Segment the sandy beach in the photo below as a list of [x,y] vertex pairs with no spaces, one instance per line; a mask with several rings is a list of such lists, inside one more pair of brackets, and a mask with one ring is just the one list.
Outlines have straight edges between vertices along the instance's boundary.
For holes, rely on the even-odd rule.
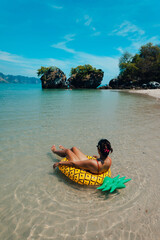
[[130,93],[134,93],[143,94],[159,99],[160,99],[160,89],[148,89],[144,90],[129,90]]

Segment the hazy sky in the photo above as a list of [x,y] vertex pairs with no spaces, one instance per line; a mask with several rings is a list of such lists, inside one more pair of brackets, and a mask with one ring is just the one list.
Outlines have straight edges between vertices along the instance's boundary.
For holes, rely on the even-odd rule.
[[118,64],[119,58],[125,50],[133,54],[138,52],[140,46],[150,42],[156,44],[160,43],[160,0],[120,0],[111,1],[107,0],[13,0],[0,0],[0,72],[7,74],[30,76],[36,76],[36,70],[42,66],[58,66],[68,77],[72,66],[73,68],[79,65],[90,64],[94,67],[102,69],[105,73],[103,84],[107,82],[118,75],[119,71]]

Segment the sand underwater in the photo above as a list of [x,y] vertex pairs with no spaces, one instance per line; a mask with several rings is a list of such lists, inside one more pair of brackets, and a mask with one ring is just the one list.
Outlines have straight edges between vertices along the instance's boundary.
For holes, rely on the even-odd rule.
[[[107,90],[46,90],[42,91],[40,86],[34,85],[9,85],[3,84],[0,90],[0,103],[1,107],[0,122],[0,182],[1,186],[0,197],[0,239],[11,240],[56,239],[75,240],[106,240],[160,240],[160,176],[159,172],[160,162],[160,100],[143,95]],[[65,177],[58,169],[53,172],[52,165],[59,159],[51,153],[50,148],[53,144],[61,144],[67,147],[77,146],[85,153],[89,155],[95,155],[97,142],[102,138],[106,138],[111,141],[113,149],[111,156],[113,163],[111,168],[113,177],[119,174],[133,180],[128,182],[125,189],[118,190],[111,194],[98,190],[94,187],[80,186]]]

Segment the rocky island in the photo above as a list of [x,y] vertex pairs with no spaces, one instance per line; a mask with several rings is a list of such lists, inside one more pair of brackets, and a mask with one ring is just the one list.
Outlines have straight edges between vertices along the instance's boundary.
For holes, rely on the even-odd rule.
[[71,69],[71,76],[68,80],[69,82],[69,86],[72,88],[77,88],[81,89],[84,88],[91,89],[95,89],[101,84],[104,74],[104,72],[100,69],[93,68],[92,66],[88,64],[89,65],[80,66]]
[[64,89],[68,88],[68,83],[67,78],[63,71],[56,67],[41,67],[37,72],[38,76],[41,76],[42,88],[45,89],[53,89],[57,88]]
[[103,78],[104,72],[100,69],[93,68],[92,66],[88,64],[89,65],[80,66],[71,69],[70,77],[69,80],[63,72],[63,71],[56,67],[41,67],[37,72],[38,76],[41,76],[42,88],[49,89],[55,89],[53,88],[60,89],[65,89],[69,88],[76,89],[96,89],[101,83]]

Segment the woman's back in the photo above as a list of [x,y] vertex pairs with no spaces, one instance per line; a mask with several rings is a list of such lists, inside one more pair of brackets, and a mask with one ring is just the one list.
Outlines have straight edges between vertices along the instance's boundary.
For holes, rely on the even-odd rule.
[[99,159],[101,158],[96,159],[97,163],[97,171],[98,173],[102,173],[108,171],[111,166],[112,162],[111,158],[108,156],[105,160]]

